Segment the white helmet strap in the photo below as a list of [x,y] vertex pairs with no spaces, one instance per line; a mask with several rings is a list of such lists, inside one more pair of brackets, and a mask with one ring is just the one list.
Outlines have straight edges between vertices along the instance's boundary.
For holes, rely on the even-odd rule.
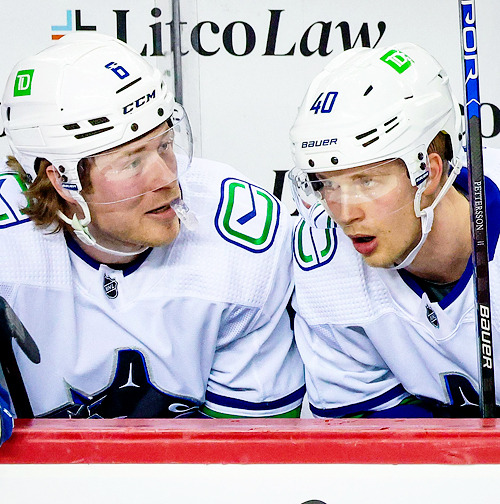
[[402,269],[406,267],[411,264],[420,250],[424,243],[432,227],[434,216],[433,206],[432,206],[420,211],[420,215],[422,231],[422,235],[420,241],[416,246],[400,264],[394,266],[389,268],[395,270]]
[[83,220],[80,220],[75,213],[72,219],[68,218],[64,213],[59,210],[57,211],[58,215],[63,221],[71,226],[77,238],[83,243],[91,246],[99,250],[113,255],[125,257],[128,256],[135,256],[147,250],[150,247],[145,247],[133,252],[126,252],[109,249],[97,243],[96,239],[91,234],[88,226],[91,221],[90,211],[88,205],[80,193],[74,195],[74,198],[80,206],[84,214]]
[[413,261],[423,245],[432,227],[434,216],[434,209],[451,187],[461,170],[461,165],[457,157],[450,162],[453,168],[441,190],[438,195],[429,207],[422,209],[420,207],[422,194],[426,187],[427,181],[419,186],[414,199],[414,208],[416,216],[421,219],[422,235],[420,241],[416,246],[401,263],[389,268],[395,270],[406,268]]

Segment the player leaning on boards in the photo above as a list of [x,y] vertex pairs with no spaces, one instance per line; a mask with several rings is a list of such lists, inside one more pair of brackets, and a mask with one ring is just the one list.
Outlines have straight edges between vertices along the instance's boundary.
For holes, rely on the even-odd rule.
[[[1,213],[7,215],[0,225],[0,294],[7,299],[39,347],[41,364],[33,364],[19,351],[16,355],[36,417],[173,417],[202,414],[209,416],[298,416],[304,390],[303,369],[293,338],[286,308],[292,289],[291,277],[290,226],[287,214],[272,195],[251,183],[228,165],[192,158],[192,142],[188,119],[163,82],[160,72],[124,44],[109,37],[92,33],[69,34],[47,49],[18,63],[9,78],[2,103],[2,118],[14,155],[33,182],[25,184],[25,174],[7,173],[0,178]],[[24,212],[18,209],[26,203],[20,189],[27,195],[28,207]]]
[[[297,317],[295,323],[297,343],[306,367],[306,384],[313,414],[322,417],[359,416],[478,416],[478,361],[476,344],[467,175],[461,164],[461,117],[446,74],[438,62],[423,49],[410,43],[386,48],[349,50],[337,57],[312,81],[291,131],[296,167],[289,173],[298,206],[304,219],[295,228],[294,239]],[[500,157],[490,150],[486,155],[486,210],[491,216],[500,213]],[[499,280],[499,265],[496,256],[500,226],[493,218],[489,231],[490,275]],[[498,334],[499,282],[492,281],[493,333]]]

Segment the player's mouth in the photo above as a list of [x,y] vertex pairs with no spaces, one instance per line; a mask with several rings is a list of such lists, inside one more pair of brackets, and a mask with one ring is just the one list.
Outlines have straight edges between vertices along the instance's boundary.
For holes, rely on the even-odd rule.
[[352,241],[354,247],[357,252],[365,256],[367,256],[373,253],[377,246],[377,240],[375,236],[365,235],[358,234],[360,235],[349,235],[349,237]]
[[165,218],[170,218],[175,216],[175,211],[171,208],[170,204],[166,204],[161,206],[160,206],[153,209],[145,213],[149,215],[159,216]]

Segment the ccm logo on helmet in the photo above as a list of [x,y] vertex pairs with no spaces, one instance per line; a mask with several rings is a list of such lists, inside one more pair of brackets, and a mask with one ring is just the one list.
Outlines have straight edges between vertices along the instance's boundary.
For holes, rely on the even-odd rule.
[[138,108],[155,98],[155,90],[152,91],[152,92],[145,95],[137,99],[133,102],[123,107],[123,114],[127,114]]
[[332,138],[334,139],[311,140],[302,142],[302,148],[311,148],[325,146],[332,145],[337,143],[337,138]]

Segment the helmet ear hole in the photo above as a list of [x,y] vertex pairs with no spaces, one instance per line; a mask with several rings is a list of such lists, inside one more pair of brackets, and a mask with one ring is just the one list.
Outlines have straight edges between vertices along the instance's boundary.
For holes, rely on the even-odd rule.
[[43,158],[37,157],[35,160],[34,165],[34,169],[36,174],[38,175],[39,170],[40,170],[42,159]]
[[454,153],[453,152],[453,147],[450,135],[447,135],[449,134],[443,132],[445,137],[445,150],[444,154],[447,161],[451,161],[453,158]]

